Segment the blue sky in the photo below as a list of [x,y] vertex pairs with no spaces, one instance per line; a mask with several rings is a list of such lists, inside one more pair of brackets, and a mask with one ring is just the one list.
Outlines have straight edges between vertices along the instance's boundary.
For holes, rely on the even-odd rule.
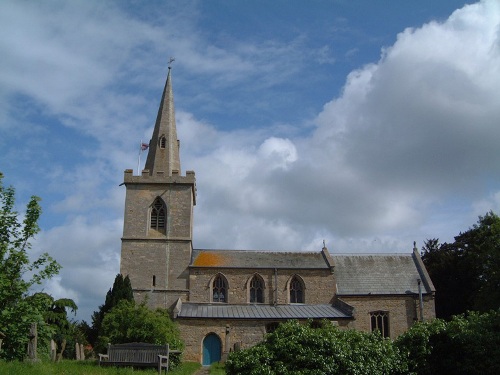
[[496,1],[317,1],[107,1],[3,1],[0,5],[0,168],[7,184],[15,187],[20,212],[32,193],[43,198],[42,232],[35,238],[33,252],[49,251],[63,266],[63,271],[43,288],[57,298],[70,296],[79,306],[78,319],[87,319],[102,301],[119,269],[120,240],[123,222],[124,188],[120,186],[125,168],[136,168],[139,141],[149,141],[171,56],[175,57],[172,71],[182,171],[195,170],[199,197],[195,209],[194,247],[198,248],[296,250],[320,250],[324,239],[331,253],[410,252],[415,240],[419,249],[428,237],[450,242],[489,210],[500,213],[500,37],[500,3]]

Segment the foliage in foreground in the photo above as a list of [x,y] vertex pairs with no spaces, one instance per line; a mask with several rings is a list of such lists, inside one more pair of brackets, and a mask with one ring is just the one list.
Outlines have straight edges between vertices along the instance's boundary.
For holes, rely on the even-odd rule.
[[[132,301],[122,300],[109,312],[104,317],[101,328],[100,345],[102,346],[106,343],[111,343],[115,344],[135,342],[143,342],[155,344],[169,344],[171,349],[183,350],[183,345],[178,328],[171,319],[167,310],[158,308],[154,310],[148,308],[144,303],[136,304]],[[179,356],[171,355],[172,368],[181,362]]]
[[313,327],[311,323],[301,324],[296,321],[290,321],[280,325],[273,333],[268,334],[263,342],[249,349],[231,353],[226,363],[226,373],[233,375],[259,375],[263,374],[276,375],[308,375],[335,374],[378,375],[403,374],[407,373],[406,362],[402,360],[398,350],[390,340],[382,338],[379,334],[374,334],[351,330],[341,330],[326,322],[319,328]]
[[446,375],[450,374],[461,375],[476,375],[500,374],[500,310],[482,314],[475,312],[470,312],[466,315],[455,316],[451,321],[447,322],[439,319],[423,323],[418,323],[396,340],[395,344],[405,356],[411,373],[419,375]]
[[38,323],[38,338],[40,346],[47,345],[53,332],[52,328],[44,322],[43,314],[51,307],[42,300],[31,301],[27,298],[31,287],[39,284],[57,274],[60,269],[60,265],[46,253],[42,254],[34,261],[30,261],[28,252],[31,247],[30,242],[39,231],[38,221],[41,214],[40,198],[32,196],[27,205],[24,217],[14,210],[15,202],[15,191],[13,187],[4,187],[2,183],[3,176],[0,172],[0,330],[5,336],[0,354],[0,358],[11,360],[16,359],[20,360],[25,357],[28,340],[28,334],[31,323]]

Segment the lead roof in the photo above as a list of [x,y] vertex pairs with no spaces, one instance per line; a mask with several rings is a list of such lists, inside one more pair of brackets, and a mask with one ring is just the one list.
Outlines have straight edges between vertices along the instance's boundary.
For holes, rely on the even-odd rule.
[[212,304],[190,303],[183,302],[177,317],[182,318],[200,318],[243,319],[265,319],[269,320],[292,319],[333,319],[352,318],[350,315],[331,305],[305,305],[300,304],[280,305],[275,306],[262,304],[237,305],[225,304]]

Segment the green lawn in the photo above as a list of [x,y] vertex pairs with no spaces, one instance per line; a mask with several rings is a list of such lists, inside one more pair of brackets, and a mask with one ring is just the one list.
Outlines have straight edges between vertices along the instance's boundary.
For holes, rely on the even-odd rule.
[[[0,374],[5,375],[95,375],[149,375],[158,374],[157,369],[136,369],[120,367],[121,368],[109,367],[98,367],[95,361],[71,361],[67,360],[60,363],[50,363],[52,362],[30,364],[32,363],[10,362],[6,362],[0,361]],[[170,375],[193,375],[201,366],[200,364],[191,362],[186,362],[174,370],[167,373]]]

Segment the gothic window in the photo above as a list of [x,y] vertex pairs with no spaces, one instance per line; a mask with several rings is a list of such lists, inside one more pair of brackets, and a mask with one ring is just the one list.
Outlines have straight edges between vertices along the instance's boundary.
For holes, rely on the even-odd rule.
[[159,145],[162,149],[166,148],[166,137],[163,135],[162,135],[159,141]]
[[372,332],[375,331],[380,331],[381,335],[384,337],[389,337],[390,333],[389,332],[389,313],[386,311],[372,311],[374,312],[370,312],[371,324],[371,328]]
[[264,283],[263,279],[259,276],[258,275],[254,275],[250,282],[250,303],[264,303]]
[[166,208],[164,202],[160,198],[156,198],[153,204],[151,209],[150,222],[150,228],[158,231],[164,233],[166,232]]
[[218,302],[227,303],[227,281],[223,275],[219,274],[215,277],[215,278],[213,282],[212,289],[212,301],[214,302]]
[[304,286],[302,282],[299,277],[295,276],[294,276],[290,282],[289,288],[290,294],[290,303],[304,303]]
[[157,276],[153,275],[152,280],[152,286],[155,287],[156,285],[156,277]]

